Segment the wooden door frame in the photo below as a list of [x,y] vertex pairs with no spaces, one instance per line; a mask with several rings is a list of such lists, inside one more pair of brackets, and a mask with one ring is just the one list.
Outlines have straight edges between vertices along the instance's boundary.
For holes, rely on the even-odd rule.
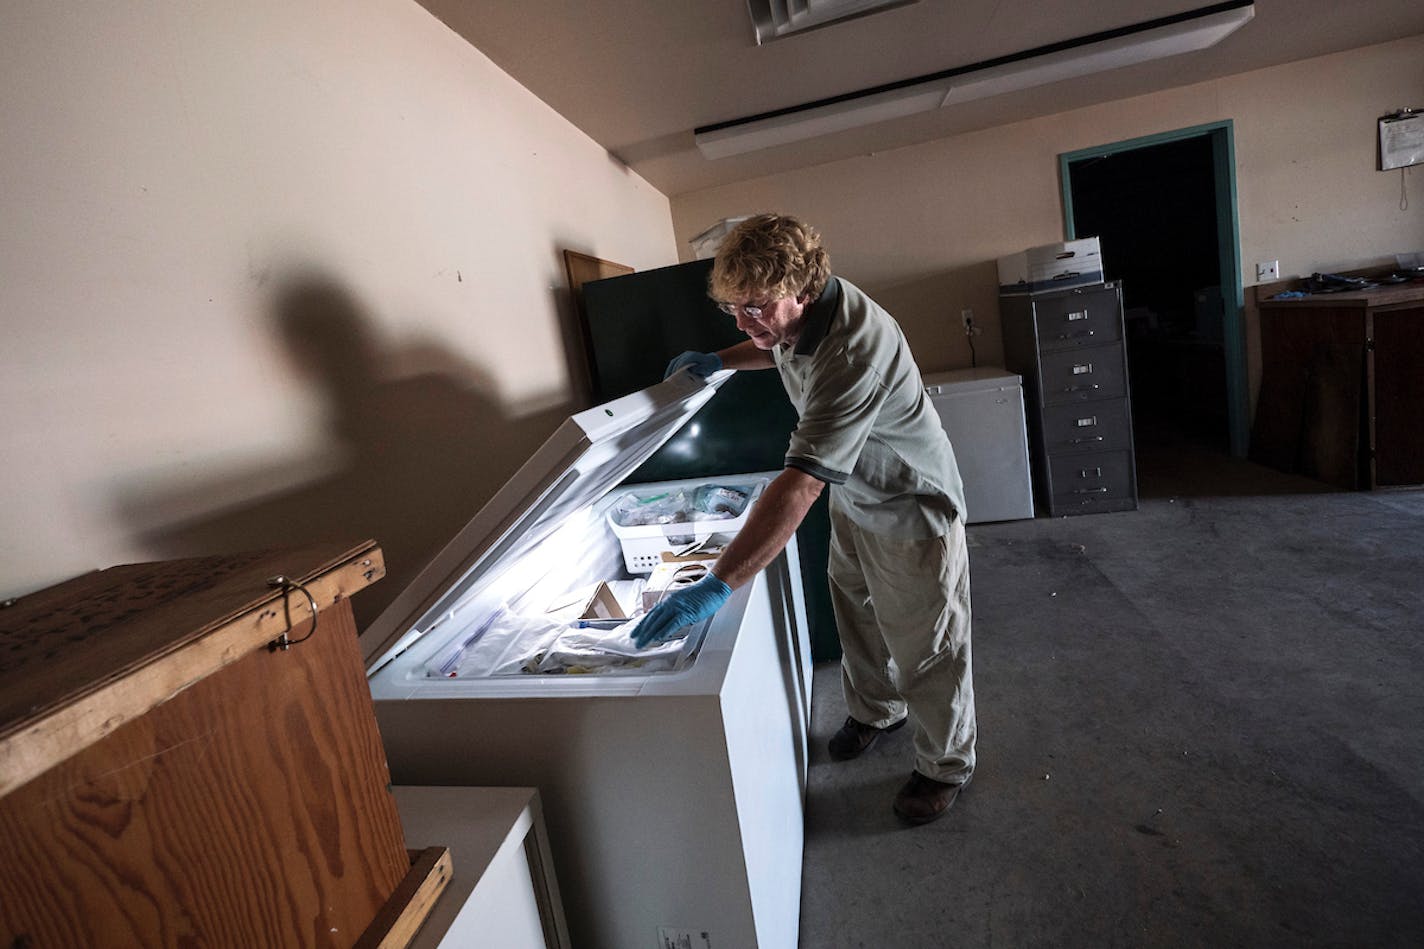
[[1212,145],[1217,232],[1218,269],[1224,309],[1223,322],[1230,452],[1233,457],[1245,458],[1249,437],[1249,393],[1245,344],[1244,287],[1242,280],[1233,120],[1225,120],[1059,154],[1059,169],[1067,240],[1075,238],[1070,167],[1075,162],[1193,138],[1208,137]]

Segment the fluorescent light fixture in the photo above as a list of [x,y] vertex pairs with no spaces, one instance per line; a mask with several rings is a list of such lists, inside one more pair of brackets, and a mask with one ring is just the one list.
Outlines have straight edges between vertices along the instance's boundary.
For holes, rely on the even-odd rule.
[[748,120],[748,124],[738,124],[696,130],[695,135],[696,145],[706,158],[714,159],[790,143],[935,109],[940,106],[949,90],[948,81],[931,86],[918,85],[913,88],[861,95],[845,100],[760,119]]
[[695,129],[695,143],[706,158],[715,159],[790,143],[960,103],[1207,48],[1244,26],[1254,15],[1253,0],[1233,0],[1189,12],[1077,38],[962,67],[757,115]]

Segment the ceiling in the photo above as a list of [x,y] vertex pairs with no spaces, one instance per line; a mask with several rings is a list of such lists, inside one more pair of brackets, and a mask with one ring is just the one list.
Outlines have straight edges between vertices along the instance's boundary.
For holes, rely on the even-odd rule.
[[[668,196],[769,174],[1334,52],[1424,33],[1424,4],[1416,0],[1255,0],[1255,19],[1219,44],[1206,50],[984,99],[753,153],[709,161],[694,146],[693,128],[919,76],[1207,6],[1208,0],[925,0],[757,46],[745,0],[519,0],[419,0],[423,5],[541,99]],[[1410,103],[1381,103],[1381,110]]]

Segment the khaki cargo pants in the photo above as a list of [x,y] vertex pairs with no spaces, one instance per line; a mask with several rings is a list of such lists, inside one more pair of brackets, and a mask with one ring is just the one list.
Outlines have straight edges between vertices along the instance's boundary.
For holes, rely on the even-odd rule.
[[956,518],[949,534],[924,540],[906,540],[865,532],[833,509],[829,565],[830,590],[842,647],[842,683],[850,716],[863,723],[883,728],[909,715],[914,729],[915,769],[927,777],[949,783],[962,783],[970,778],[975,765],[976,720],[972,679],[970,590],[967,552],[962,521]]

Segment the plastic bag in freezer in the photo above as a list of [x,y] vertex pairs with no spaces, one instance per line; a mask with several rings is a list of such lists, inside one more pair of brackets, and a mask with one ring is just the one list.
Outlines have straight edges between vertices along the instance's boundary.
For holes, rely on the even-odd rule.
[[610,629],[591,628],[569,628],[557,639],[528,671],[538,674],[605,674],[613,672],[654,672],[672,669],[683,651],[684,644],[681,637],[644,649],[639,649],[633,642],[631,634],[641,620],[640,617]]
[[648,649],[638,649],[630,636],[642,616],[611,628],[581,627],[545,616],[524,616],[503,605],[459,649],[439,655],[427,665],[428,675],[463,678],[526,674],[604,674],[616,672],[653,672],[673,669],[684,647],[680,637]]
[[567,624],[544,617],[528,617],[517,614],[503,605],[454,654],[438,656],[428,667],[428,673],[439,676],[472,677],[519,674],[531,656],[541,654],[567,629]]
[[620,527],[630,527],[730,519],[739,517],[746,507],[755,486],[706,484],[696,487],[690,496],[683,489],[653,494],[630,492],[625,494],[616,501],[611,513],[612,521]]

